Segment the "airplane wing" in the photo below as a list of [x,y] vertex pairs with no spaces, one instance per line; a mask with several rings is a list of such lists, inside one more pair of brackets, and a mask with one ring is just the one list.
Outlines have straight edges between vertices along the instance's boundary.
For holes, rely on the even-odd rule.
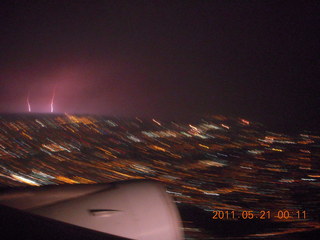
[[124,238],[108,234],[95,231],[70,224],[64,223],[51,219],[31,214],[23,211],[1,205],[0,208],[0,239],[3,240],[71,240],[75,239],[80,240],[129,240],[129,238]]
[[[183,239],[183,234],[180,217],[177,208],[163,186],[157,182],[143,180],[145,181],[128,181],[109,184],[77,185],[65,185],[37,187],[14,188],[0,193],[1,216],[0,229],[8,229],[6,220],[10,214],[10,219],[17,219],[10,226],[23,223],[22,226],[14,227],[15,231],[11,232],[12,235],[24,228],[28,232],[38,232],[42,229],[48,229],[43,233],[47,235],[44,239],[59,234],[60,228],[66,234],[83,232],[81,236],[90,235],[89,231],[99,239],[97,235],[110,239],[173,240],[179,240]],[[31,221],[35,224],[29,227],[23,225],[25,224],[29,225]],[[72,237],[68,238],[64,237],[60,239],[73,239]]]

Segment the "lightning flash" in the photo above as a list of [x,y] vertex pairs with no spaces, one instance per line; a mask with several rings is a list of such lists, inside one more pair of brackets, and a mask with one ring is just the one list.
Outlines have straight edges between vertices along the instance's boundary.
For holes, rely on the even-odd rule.
[[28,91],[27,100],[28,112],[31,112],[31,107],[29,99],[30,95],[30,91]]
[[51,101],[51,106],[50,104],[51,108],[51,113],[53,113],[54,109],[54,102],[56,90],[56,85],[53,90],[53,93]]

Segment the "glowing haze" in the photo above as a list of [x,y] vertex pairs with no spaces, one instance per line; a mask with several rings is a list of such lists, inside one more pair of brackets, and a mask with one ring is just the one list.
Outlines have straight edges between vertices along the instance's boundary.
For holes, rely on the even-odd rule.
[[118,115],[125,116],[126,114],[134,116],[135,112],[131,110],[132,106],[132,101],[138,101],[149,93],[145,93],[142,97],[139,93],[139,86],[136,85],[136,89],[132,88],[135,84],[131,81],[136,78],[142,80],[144,76],[138,73],[131,66],[121,66],[122,63],[112,64],[107,61],[100,65],[93,60],[91,64],[78,62],[70,64],[66,61],[58,66],[52,67],[52,63],[45,66],[42,64],[37,71],[37,63],[32,69],[23,69],[19,72],[15,73],[6,73],[2,85],[3,93],[2,98],[7,104],[0,104],[2,112],[22,112],[45,113],[97,113],[109,115]]

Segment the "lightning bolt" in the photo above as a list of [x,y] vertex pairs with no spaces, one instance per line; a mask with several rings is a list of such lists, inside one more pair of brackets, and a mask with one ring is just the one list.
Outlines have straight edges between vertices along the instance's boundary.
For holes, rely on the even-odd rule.
[[51,113],[53,113],[54,109],[54,101],[56,90],[56,85],[53,90],[53,93],[51,101],[51,106],[50,104],[51,108]]
[[31,107],[29,99],[30,95],[30,91],[28,91],[27,100],[28,112],[31,112]]

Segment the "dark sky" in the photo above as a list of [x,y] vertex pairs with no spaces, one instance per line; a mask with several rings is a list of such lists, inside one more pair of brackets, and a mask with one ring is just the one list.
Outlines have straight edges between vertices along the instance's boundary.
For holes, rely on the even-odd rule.
[[0,1],[0,112],[26,112],[28,91],[33,112],[49,112],[51,97],[56,85],[56,94],[54,104],[55,112],[82,113],[94,113],[111,115],[151,117],[163,119],[187,119],[206,114],[224,114],[244,117],[250,120],[257,121],[274,128],[301,129],[318,129],[320,120],[320,79],[319,69],[320,43],[319,39],[320,15],[320,1],[141,1],[70,1]]

